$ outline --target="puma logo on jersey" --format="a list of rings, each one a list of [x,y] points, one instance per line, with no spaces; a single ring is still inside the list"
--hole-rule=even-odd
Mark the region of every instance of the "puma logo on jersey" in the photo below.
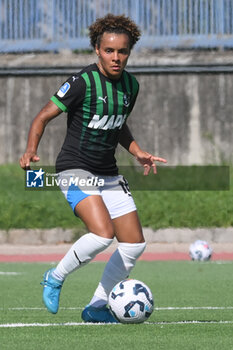
[[[102,102],[106,103],[107,96],[104,97],[104,98],[100,96],[99,95],[98,99],[104,101]]]
[[[78,79],[80,78],[77,76],[72,76],[73,82]]]
[[[124,115],[112,115],[110,118],[108,115],[104,115],[101,119],[100,116],[101,115],[94,115],[92,119],[89,123],[88,126],[89,128],[106,130],[118,128],[118,129],[122,129],[121,128],[126,119],[127,115],[126,114]]]

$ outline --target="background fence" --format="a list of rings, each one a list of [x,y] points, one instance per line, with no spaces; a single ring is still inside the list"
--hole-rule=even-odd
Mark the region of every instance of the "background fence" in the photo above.
[[[125,14],[133,19],[142,29],[142,38],[136,47],[157,49],[166,48],[193,48],[197,47],[206,48],[224,47],[233,48],[233,0],[0,0],[0,52],[54,51],[64,49],[89,49],[88,26],[97,18],[110,12],[116,14]]]

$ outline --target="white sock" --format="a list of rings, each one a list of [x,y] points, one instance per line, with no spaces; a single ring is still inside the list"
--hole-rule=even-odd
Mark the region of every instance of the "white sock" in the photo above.
[[[100,307],[106,306],[107,303],[106,300],[104,300],[94,295],[90,303],[88,304],[91,305],[97,308],[102,308]]]
[[[113,239],[105,238],[92,233],[87,233],[74,243],[67,253],[59,263],[53,273],[53,276],[57,279],[63,281],[67,276],[67,275],[86,264],[92,260],[96,255],[108,247],[112,243]]]
[[[113,254],[108,262],[106,266],[101,280],[95,292],[90,304],[97,307],[98,301],[102,306],[108,302],[108,296],[114,286],[119,282],[124,279],[128,277],[130,272],[135,265],[136,261],[143,252],[146,246],[146,242],[142,243],[119,243],[119,247]]]

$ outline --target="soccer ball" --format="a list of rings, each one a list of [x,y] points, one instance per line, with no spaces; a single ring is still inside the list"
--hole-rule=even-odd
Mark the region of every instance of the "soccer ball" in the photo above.
[[[152,292],[146,284],[138,280],[132,279],[128,279],[120,282],[113,288],[109,296],[109,307],[113,315],[119,322],[124,323],[142,323],[149,318],[153,311],[153,306],[154,304]]]
[[[198,240],[191,244],[189,250],[189,254],[192,260],[199,261],[207,261],[211,258],[212,254],[212,250],[208,243],[206,241],[200,240]]]

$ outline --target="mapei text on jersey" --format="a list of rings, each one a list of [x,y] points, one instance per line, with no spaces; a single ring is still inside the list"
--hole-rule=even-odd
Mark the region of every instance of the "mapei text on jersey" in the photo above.
[[[97,129],[101,129],[106,130],[118,128],[121,129],[122,125],[123,125],[125,120],[126,120],[127,115],[112,115],[110,118],[109,115],[104,115],[101,119],[100,115],[97,115],[95,114],[90,122],[89,121],[88,127],[90,128]]]

